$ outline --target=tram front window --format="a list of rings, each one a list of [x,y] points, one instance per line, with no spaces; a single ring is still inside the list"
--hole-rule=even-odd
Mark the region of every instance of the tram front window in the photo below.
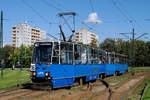
[[[34,48],[33,59],[33,63],[50,63],[51,61],[52,49],[52,45],[39,45],[39,46]]]

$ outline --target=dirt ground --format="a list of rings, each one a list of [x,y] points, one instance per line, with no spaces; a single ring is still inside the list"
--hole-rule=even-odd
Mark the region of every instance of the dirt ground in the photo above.
[[[58,89],[50,91],[42,91],[36,90],[38,91],[32,90],[21,90],[24,91],[26,92],[22,92],[19,90],[20,92],[17,92],[12,95],[7,94],[3,95],[2,96],[0,91],[0,100],[123,100],[131,94],[144,80],[150,77],[150,73],[148,72],[142,72],[138,73],[135,73],[137,74],[133,76],[128,79],[120,81],[120,82],[111,83],[111,82],[109,83],[110,85],[107,89],[105,85],[104,86],[100,80],[98,80],[90,85],[92,87],[91,90],[88,88],[88,84],[86,84],[82,86],[77,86],[70,88],[72,89],[61,88],[63,89]],[[104,79],[107,80],[109,80],[109,78]],[[112,78],[116,78],[114,77],[109,77]],[[128,75],[130,75],[129,73]],[[9,93],[11,93],[10,91]]]

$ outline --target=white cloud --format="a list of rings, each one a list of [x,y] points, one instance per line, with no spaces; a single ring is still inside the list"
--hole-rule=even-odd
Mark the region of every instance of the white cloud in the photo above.
[[[89,18],[85,20],[84,23],[92,23],[101,24],[102,22],[102,21],[98,19],[98,16],[96,12],[92,13],[90,13],[88,17]]]

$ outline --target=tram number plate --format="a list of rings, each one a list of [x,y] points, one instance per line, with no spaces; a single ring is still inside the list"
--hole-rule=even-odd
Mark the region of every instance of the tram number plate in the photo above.
[[[43,74],[43,72],[38,72],[38,74]]]

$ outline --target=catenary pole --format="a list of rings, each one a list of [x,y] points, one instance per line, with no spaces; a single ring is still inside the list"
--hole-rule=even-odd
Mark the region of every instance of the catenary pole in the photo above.
[[[135,60],[134,56],[135,58],[134,53],[134,48],[135,44],[134,46],[135,42],[134,44],[135,40],[135,37],[134,28],[132,29],[132,33],[131,46],[131,60],[130,58],[132,69],[131,70],[131,74],[134,75],[134,70],[133,69],[135,65]]]
[[[3,57],[3,11],[1,11],[1,16],[0,29],[0,54],[1,58],[0,60],[1,62],[0,61],[1,69],[1,76],[3,76],[3,66],[4,62]]]

